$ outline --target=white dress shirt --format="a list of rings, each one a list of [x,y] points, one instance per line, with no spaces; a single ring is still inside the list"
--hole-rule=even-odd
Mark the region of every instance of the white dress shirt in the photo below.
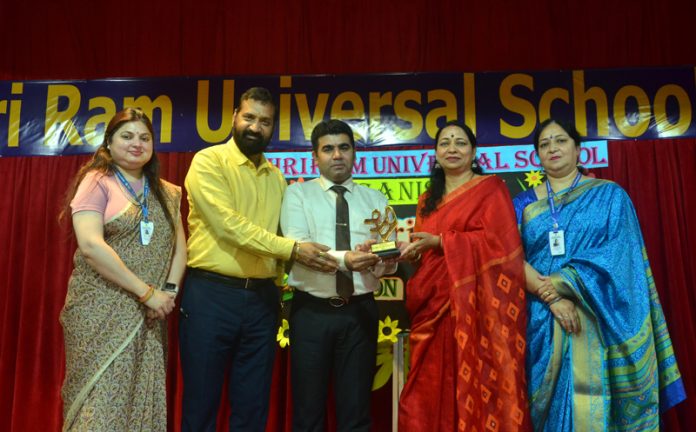
[[[376,291],[379,287],[379,278],[384,274],[393,273],[396,269],[396,264],[386,265],[380,262],[372,268],[357,272],[347,271],[344,258],[347,251],[335,251],[336,203],[336,193],[330,189],[334,184],[323,176],[307,182],[298,182],[289,186],[284,195],[281,212],[281,228],[284,236],[300,242],[311,241],[331,247],[328,253],[338,259],[340,271],[346,271],[352,274],[354,285],[354,296]],[[377,236],[369,232],[372,225],[365,224],[364,219],[371,219],[373,210],[377,209],[383,214],[388,203],[386,198],[381,192],[355,183],[350,178],[342,184],[348,190],[344,195],[349,207],[351,247],[355,250],[356,245],[361,244],[370,239],[380,240]],[[289,285],[317,297],[326,298],[336,296],[336,274],[318,272],[295,262],[289,276]]]

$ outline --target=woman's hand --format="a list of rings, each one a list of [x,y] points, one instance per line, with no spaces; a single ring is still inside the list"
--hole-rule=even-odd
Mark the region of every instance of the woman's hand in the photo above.
[[[175,296],[173,293],[169,293],[156,289],[155,289],[152,296],[144,303],[149,309],[147,316],[159,319],[163,319],[175,308]]]
[[[553,302],[560,297],[556,289],[553,285],[549,276],[538,275],[537,278],[536,283],[534,283],[534,294],[547,304],[549,304]]]
[[[440,246],[441,239],[439,235],[435,235],[425,232],[417,232],[411,234],[411,243],[406,248],[402,250],[401,258],[408,260],[418,260],[425,251],[432,249],[439,248]]]
[[[549,306],[550,309],[555,318],[563,328],[567,332],[571,334],[578,333],[581,331],[579,316],[578,315],[575,304],[570,300],[566,299],[562,299]]]

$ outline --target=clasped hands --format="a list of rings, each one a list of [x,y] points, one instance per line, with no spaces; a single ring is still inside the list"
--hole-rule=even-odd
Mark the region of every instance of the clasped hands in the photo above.
[[[155,289],[152,296],[144,303],[147,308],[146,317],[149,325],[156,320],[163,320],[175,307],[176,294],[172,292],[166,292],[162,290]]]
[[[553,285],[549,276],[539,275],[535,287],[534,294],[547,304],[554,317],[565,331],[572,334],[581,332],[581,328],[579,316],[574,303],[572,300],[561,297]]]

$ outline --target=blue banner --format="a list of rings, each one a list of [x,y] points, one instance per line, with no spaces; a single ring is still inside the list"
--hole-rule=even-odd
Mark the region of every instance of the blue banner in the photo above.
[[[153,120],[159,151],[189,152],[227,141],[231,135],[233,113],[238,96],[251,86],[266,86],[278,100],[277,124],[269,151],[308,149],[310,132],[319,121],[330,118],[342,119],[353,125],[359,147],[404,146],[430,146],[437,128],[448,120],[463,119],[475,132],[481,145],[517,145],[530,143],[535,126],[550,116],[574,121],[580,133],[589,140],[624,139],[652,139],[696,136],[693,112],[696,96],[694,67],[675,68],[525,72],[388,74],[326,76],[310,75],[152,78],[69,81],[0,81],[0,156],[61,155],[92,153],[101,142],[105,125],[117,111],[129,106],[142,108]]]

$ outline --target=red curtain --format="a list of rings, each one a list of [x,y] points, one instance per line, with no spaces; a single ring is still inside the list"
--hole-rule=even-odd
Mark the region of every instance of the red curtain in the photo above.
[[[552,0],[487,2],[408,0],[367,1],[314,0],[238,2],[222,1],[158,0],[136,3],[90,2],[79,0],[0,1],[0,79],[7,80],[241,74],[403,72],[566,69],[574,68],[664,66],[696,64],[696,48],[692,33],[696,2],[689,0],[588,1],[580,2]],[[60,230],[56,222],[59,203],[69,180],[86,157],[0,158],[0,413],[0,431],[36,431],[59,430],[62,416],[59,392],[63,376],[64,356],[58,314],[63,304],[75,244],[66,231]],[[690,292],[696,281],[695,230],[696,141],[688,139],[610,143],[611,168],[598,170],[597,176],[614,180],[627,189],[637,209],[677,355],[691,398],[670,412],[666,420],[669,431],[696,431],[695,323],[696,299]],[[269,431],[286,429],[288,402],[286,357],[280,354],[277,361]],[[169,377],[171,430],[178,430],[181,386],[175,342],[171,347]],[[163,154],[163,178],[182,185],[192,154]],[[374,396],[375,431],[390,429],[389,393],[387,388]],[[174,342],[177,328],[172,319],[169,330]],[[10,95],[0,94],[0,102]]]

